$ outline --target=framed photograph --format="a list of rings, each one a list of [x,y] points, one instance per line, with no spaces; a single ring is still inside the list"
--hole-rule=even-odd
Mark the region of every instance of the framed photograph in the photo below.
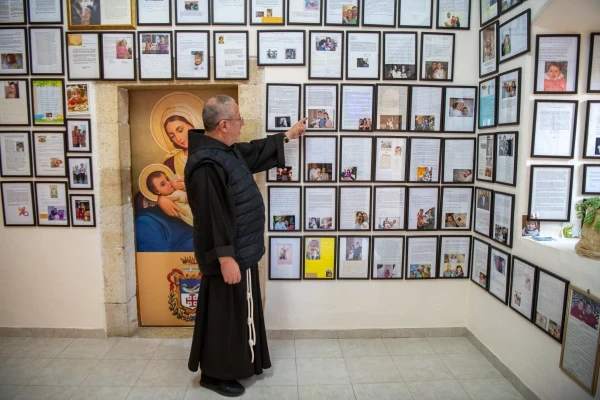
[[[2,205],[2,210],[4,226],[35,226],[36,222],[35,217],[36,213],[35,206],[35,202],[33,194],[33,182],[24,182],[10,181],[10,182],[0,182]]]
[[[7,80],[0,80],[0,85],[2,89],[0,96],[0,126],[27,126],[31,125],[31,119],[29,85],[28,79],[18,79],[10,78]]]
[[[329,186],[304,186],[304,213],[305,217],[304,224],[305,231],[318,230],[331,230],[335,231],[337,228],[337,188]]]
[[[491,190],[475,187],[475,196],[474,229],[475,232],[487,237],[491,239],[491,230],[492,222],[491,218],[492,202],[492,195],[493,191]]]
[[[500,50],[499,63],[501,64],[509,60],[530,52],[530,36],[531,14],[531,9],[526,10],[500,25],[497,46],[498,50]]]
[[[410,121],[409,131],[438,132],[442,131],[442,126],[443,88],[440,86],[411,86]]]
[[[569,222],[571,211],[571,200],[573,177],[573,166],[549,165],[530,165],[530,193],[528,213],[530,220],[550,221],[559,222]]]
[[[459,138],[455,139],[447,138],[443,142],[443,153],[442,184],[457,184],[474,183],[475,154],[475,139],[467,138]]]
[[[600,100],[593,101],[588,99],[586,110],[586,121],[584,138],[583,159],[600,159]]]
[[[266,132],[279,132],[286,131],[300,119],[300,108],[301,84],[275,84],[267,83],[266,124]]]
[[[262,66],[303,66],[306,64],[304,51],[305,47],[305,30],[291,30],[279,31],[275,30],[263,31],[258,30],[257,33],[257,52],[258,56],[257,65]]]
[[[470,28],[471,0],[437,0],[437,22],[436,29],[444,29],[469,30]]]
[[[498,21],[497,21],[479,30],[479,77],[482,78],[494,74],[498,72],[498,50],[496,46],[497,42],[498,27],[499,25]],[[489,2],[489,0],[485,0],[481,2]],[[497,2],[493,5],[496,6]]]
[[[27,0],[27,5],[29,24],[63,24],[63,8],[61,0],[52,0],[48,1],[42,0]]]
[[[425,183],[440,183],[441,150],[442,144],[442,138],[428,137],[412,137],[409,139],[410,147],[408,182]]]
[[[175,31],[175,70],[176,79],[187,80],[206,80],[210,79],[210,31],[189,31]]]
[[[332,280],[336,279],[336,243],[337,237],[333,236],[304,236],[303,259],[303,279],[308,280],[321,279],[328,280]]]
[[[534,315],[535,285],[538,267],[518,257],[513,255],[512,258],[511,291],[509,299],[509,307],[532,323]]]
[[[304,182],[318,183],[337,182],[337,136],[303,136],[304,152],[304,157],[305,167]]]
[[[96,227],[95,203],[95,199],[93,194],[69,194],[70,199],[71,219],[73,227]]]
[[[89,0],[85,2],[72,2],[67,8],[68,30],[130,30],[136,28],[136,19],[135,4],[136,0],[116,0],[107,4],[98,0]],[[110,11],[103,9],[103,7],[110,8]]]
[[[420,80],[448,81],[449,82],[453,81],[454,59],[455,33],[435,33],[421,32],[421,54],[420,59],[421,67]]]
[[[480,26],[482,27],[486,25],[498,17],[500,13],[499,6],[500,1],[494,0],[479,0],[480,4]]]
[[[519,5],[523,3],[524,0],[504,0],[501,2],[499,2],[499,5],[501,14],[505,14]]]
[[[587,82],[587,93],[600,93],[600,33],[591,33],[590,38],[590,43],[589,60]]]
[[[33,132],[33,147],[34,151],[35,177],[67,177],[66,168],[65,137],[65,132],[48,132]]]
[[[494,181],[494,165],[495,151],[494,147],[495,143],[495,135],[491,134],[477,134],[477,172],[476,179],[481,181],[492,182]]]
[[[138,32],[138,42],[140,50],[139,61],[139,74],[140,80],[172,80],[174,76],[173,71],[172,32]]]
[[[556,158],[571,159],[574,157],[575,137],[577,120],[578,100],[534,100],[534,115],[531,154],[531,158]]]
[[[576,34],[574,35],[536,35],[536,48],[535,79],[534,94],[548,93],[557,94],[577,94],[579,62],[580,39],[581,35]]]
[[[340,222],[338,231],[371,230],[372,225],[371,220],[371,196],[372,188],[369,186],[353,186],[351,187],[339,187],[339,194],[338,213]]]
[[[494,77],[479,82],[479,108],[478,128],[481,129],[496,127],[497,123],[497,97],[498,95],[496,82],[498,78]]]
[[[210,14],[209,9],[210,1],[188,0],[175,0],[175,25],[206,25],[210,24]]]
[[[214,58],[215,70],[214,80],[249,80],[249,56],[248,31],[213,31],[213,36],[215,52]]]
[[[133,32],[112,32],[110,33],[101,33],[102,45],[102,64],[103,80],[122,80],[124,81],[137,80],[137,74],[135,58],[136,52],[136,40]]]
[[[271,236],[269,239],[269,280],[301,280],[302,258],[302,236]]]
[[[439,192],[439,187],[430,186],[426,187],[408,187],[408,204],[406,220],[407,220],[407,230],[429,231],[436,230],[438,226]],[[432,263],[434,270],[436,263]]]
[[[417,32],[403,32],[389,31],[383,33],[383,80],[417,80],[417,73],[418,69],[417,60]]]
[[[373,138],[366,136],[341,136],[341,154],[339,175],[340,177],[340,182],[355,182],[357,181],[372,182],[372,152]]]
[[[341,84],[341,96],[340,131],[363,132],[373,132],[374,96],[375,86],[367,84]]]
[[[26,25],[27,22],[25,14],[26,12],[25,4],[25,0],[14,0],[16,1],[7,2],[3,3],[5,8],[3,8],[4,12],[0,17],[0,24],[4,26],[11,25]],[[36,3],[34,0],[29,3]]]
[[[582,194],[595,195],[600,195],[600,165],[584,164],[583,167],[583,175],[582,190]]]
[[[78,83],[71,85],[67,85],[65,89],[65,95],[67,106],[67,111],[66,116],[69,118],[81,116],[89,116],[91,112],[91,103],[90,99],[92,98],[90,91],[91,91],[91,83]]]
[[[379,182],[387,182],[391,183],[400,182],[405,182],[406,176],[407,139],[406,137],[375,137],[375,166],[374,181]]]
[[[406,262],[406,279],[430,279],[437,278],[438,236],[418,236],[414,237],[408,236],[406,245],[407,249]]]
[[[323,0],[325,4],[324,12],[325,18],[324,26],[337,26],[342,25],[348,28],[359,28],[359,12],[358,8],[359,4],[359,0],[350,0],[346,2],[335,2],[332,0]]]
[[[600,299],[573,285],[569,285],[568,300],[568,314],[565,323],[565,334],[561,350],[560,368],[572,379],[588,393],[592,396],[596,395],[600,361],[598,351],[600,341],[598,317],[600,313]]]
[[[381,1],[373,0],[363,0],[362,7],[362,26],[385,27],[395,27],[397,11],[396,6],[396,1],[392,0],[385,0]]]
[[[475,121],[477,113],[477,87],[448,87],[445,88],[445,105],[444,128],[444,132],[451,133],[475,133]]]
[[[362,32],[346,31],[346,79],[351,80],[357,80],[380,79],[380,46],[381,32]]]
[[[409,86],[390,84],[378,84],[376,87],[377,94],[376,107],[376,118],[375,131],[407,131],[408,121]]]
[[[100,37],[98,33],[72,33],[66,32],[67,58],[67,76],[70,81],[77,80],[100,80],[102,76],[101,69],[101,55]]]
[[[463,186],[461,187],[456,186],[452,187],[442,187],[441,215],[443,219],[440,225],[440,230],[455,231],[471,231],[472,225],[473,195],[473,187],[469,186]]]
[[[278,0],[266,2],[263,2],[259,0],[249,0],[250,8],[250,25],[284,25],[285,5],[285,0]]]
[[[322,25],[322,16],[323,0],[309,0],[308,2],[301,0],[287,0],[287,25]]]
[[[521,222],[521,226],[522,232],[521,236],[526,237],[531,237],[540,236],[541,226],[541,222],[537,221],[530,221],[527,215],[522,215]]]
[[[48,182],[35,182],[36,214],[36,221],[38,226],[48,226],[69,227],[70,223],[69,205],[69,201],[67,197],[67,182]]]
[[[211,25],[247,25],[247,2],[244,0],[236,0],[232,1],[226,0],[211,0],[210,6],[211,18]]]
[[[433,0],[399,0],[398,11],[398,28],[432,28],[433,22]]]
[[[291,183],[296,183],[301,181],[301,175],[300,153],[301,149],[300,142],[300,138],[291,140],[287,143],[284,142],[285,167],[279,168],[280,167],[271,168],[267,173],[267,182],[275,182],[284,184]]]
[[[0,134],[0,177],[32,177],[33,173],[30,134],[29,132],[2,131]]]
[[[374,198],[373,202],[374,204],[373,215],[374,223],[373,230],[381,230],[392,231],[405,230],[406,198],[406,186],[375,186]]]
[[[473,237],[472,245],[471,262],[470,280],[482,289],[487,291],[488,283],[489,268],[490,246],[485,242]]]
[[[338,273],[338,279],[369,279],[370,263],[370,236],[339,236]]]
[[[93,189],[93,179],[92,160],[90,156],[86,156],[84,157],[67,157],[69,185],[69,190],[80,190]]]
[[[0,74],[15,76],[29,74],[28,63],[28,59],[29,45],[26,28],[0,27]]]
[[[513,239],[515,195],[494,191],[493,196],[493,233],[492,240],[493,240],[512,249]]]
[[[500,184],[511,186],[516,186],[517,177],[516,173],[517,169],[518,149],[518,131],[512,132],[497,132],[496,137],[495,157],[494,160],[496,165],[494,182]]]
[[[172,25],[171,14],[171,0],[154,0],[150,1],[144,0],[136,0],[137,22],[138,26],[149,25]]]
[[[508,278],[510,274],[510,254],[507,253],[493,246],[490,246],[489,271],[489,277],[488,292],[495,298],[505,304],[508,304],[508,290],[509,282]]]
[[[30,49],[30,57],[31,75],[64,75],[63,56],[64,52],[63,43],[63,31],[61,27],[29,27]]]
[[[440,236],[439,265],[438,277],[442,279],[468,278],[470,275],[471,236]]]
[[[371,262],[372,268],[372,272],[371,279],[402,279],[404,266],[404,236],[373,236],[372,247],[372,258]]]
[[[67,151],[71,152],[92,153],[92,142],[91,119],[69,119],[67,122]]]
[[[269,212],[268,225],[268,231],[298,231],[302,230],[301,215],[302,204],[301,195],[301,187],[268,186],[268,208]]]
[[[538,272],[536,281],[535,298],[535,314],[534,325],[543,331],[559,343],[563,343],[563,330],[565,315],[565,309],[567,302],[567,293],[569,285],[569,281],[550,272],[538,267]]]
[[[516,125],[520,124],[521,82],[521,68],[519,68],[502,73],[498,75],[497,87],[498,92],[497,101],[497,126]]]
[[[342,71],[343,67],[343,55],[344,51],[343,42],[343,32],[339,31],[309,31],[309,79],[325,79],[329,80],[336,79],[343,79]]]

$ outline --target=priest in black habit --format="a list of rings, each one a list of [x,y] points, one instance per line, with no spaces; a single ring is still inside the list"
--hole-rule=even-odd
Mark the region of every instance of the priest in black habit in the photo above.
[[[263,370],[271,367],[265,328],[258,274],[258,262],[265,253],[264,240],[265,209],[262,197],[252,175],[272,168],[285,166],[284,143],[305,133],[305,118],[297,122],[289,131],[246,143],[237,143],[244,121],[234,100],[227,96],[220,95],[207,100],[202,115],[205,130],[189,130],[188,135],[189,156],[185,169],[185,183],[194,223],[194,246],[196,258],[202,274],[192,345],[188,366],[191,371],[202,370],[200,385],[225,396],[240,396],[246,391],[238,380],[262,374]]]

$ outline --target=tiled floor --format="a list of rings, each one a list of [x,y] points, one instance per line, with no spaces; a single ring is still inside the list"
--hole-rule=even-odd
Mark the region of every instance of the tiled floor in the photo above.
[[[446,338],[352,339],[321,339],[273,340],[269,341],[273,367],[262,376],[249,379],[243,382],[247,389],[243,399],[274,400],[298,399],[357,400],[419,400],[423,399],[462,400],[503,400],[524,399],[519,393],[465,337]],[[0,400],[160,400],[194,400],[217,399],[221,397],[198,386],[199,373],[192,373],[186,368],[191,339],[147,339],[143,338],[67,339],[0,337]]]

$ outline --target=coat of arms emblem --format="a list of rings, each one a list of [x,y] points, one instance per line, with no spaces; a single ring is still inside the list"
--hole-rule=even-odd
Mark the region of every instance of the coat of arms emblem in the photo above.
[[[169,294],[168,298],[169,310],[177,319],[187,322],[194,322],[198,305],[199,290],[202,276],[194,256],[180,258],[182,265],[174,269],[166,276],[169,283]]]

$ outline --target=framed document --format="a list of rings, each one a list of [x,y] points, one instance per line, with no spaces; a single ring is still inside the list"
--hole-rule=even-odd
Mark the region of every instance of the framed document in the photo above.
[[[433,16],[432,12],[433,8],[433,0],[399,0],[398,25],[399,28],[431,28],[433,24]]]
[[[374,79],[379,80],[380,76],[380,69],[379,65],[380,57],[380,42],[381,36],[380,32],[360,32],[346,31],[346,63],[346,79],[350,80],[355,79],[363,80],[370,79]]]
[[[25,79],[11,79],[7,80],[0,80],[0,84],[3,92],[0,95],[0,126],[27,126],[31,125],[31,115],[29,103],[30,98],[29,93],[29,81]]]
[[[501,14],[505,14],[519,5],[523,3],[524,0],[505,0],[500,3],[499,3]]]
[[[567,302],[567,292],[569,285],[569,281],[539,267],[536,283],[535,295],[536,299],[535,304],[535,318],[534,325],[543,331],[555,340],[562,344],[563,338],[563,330],[565,315],[565,306]]]
[[[95,202],[94,194],[69,194],[70,202],[71,215],[72,227],[96,227]]]
[[[27,6],[29,18],[29,24],[63,24],[63,15],[62,0],[27,0]],[[13,4],[13,1],[9,2]]]
[[[377,84],[377,91],[376,114],[376,120],[375,131],[407,131],[409,90],[409,86],[399,85]]]
[[[36,226],[35,214],[36,216],[35,203],[33,192],[33,182],[20,182],[12,181],[10,182],[0,182],[2,204],[3,222],[5,226]]]
[[[211,14],[211,21],[212,25],[247,25],[247,2],[244,0],[235,0],[231,1],[227,0],[211,0],[210,10]]]
[[[67,119],[67,152],[92,153],[92,144],[91,119]]]
[[[340,222],[338,231],[371,230],[371,186],[353,186],[351,187],[339,187],[339,194],[338,213]]]
[[[303,0],[287,0],[287,25],[322,25],[322,14],[323,0],[311,0],[307,2]]]
[[[574,166],[546,165],[532,165],[530,176],[530,193],[528,214],[530,220],[565,222],[570,221],[573,171]]]
[[[101,80],[100,39],[98,33],[72,33],[66,32],[67,56],[67,72],[69,80]]]
[[[535,295],[535,284],[537,273],[537,267],[518,257],[513,255],[512,258],[511,291],[509,299],[509,307],[529,321],[533,321],[533,315]]]
[[[137,4],[137,22],[138,26],[149,25],[172,25],[171,14],[171,0],[136,0]]]
[[[67,106],[67,110],[66,117],[90,116],[91,104],[90,100],[93,96],[90,96],[91,83],[79,83],[74,85],[67,85],[65,89],[65,95]]]
[[[173,75],[172,32],[138,32],[138,43],[140,47],[139,66],[139,72],[140,80],[173,80]]]
[[[65,106],[64,79],[53,79],[49,80],[33,79],[31,81],[32,104],[33,106],[33,125],[39,126],[46,125],[59,125],[63,126],[65,123],[65,118],[66,110]]]
[[[35,169],[35,177],[67,177],[66,168],[65,137],[65,132],[33,132],[33,142]]]
[[[586,110],[586,122],[584,138],[583,158],[588,159],[600,159],[600,101],[596,101],[588,100]]]
[[[269,239],[269,280],[301,280],[302,242],[302,237],[298,236],[271,236]]]
[[[496,165],[495,172],[495,183],[511,186],[516,186],[516,175],[518,151],[518,132],[497,132],[496,137],[495,157],[494,160]]]
[[[372,253],[372,272],[371,279],[402,279],[404,266],[404,236],[373,236]]]
[[[489,182],[494,182],[494,163],[495,151],[494,147],[495,143],[495,136],[492,134],[477,134],[477,151],[478,155],[477,160],[477,172],[476,179]]]
[[[36,213],[37,226],[51,226],[68,227],[70,223],[69,205],[69,201],[67,197],[67,182],[48,182],[35,182],[35,197],[37,202]]]
[[[285,5],[285,1],[283,0],[268,1],[262,0],[250,0],[250,25],[284,25]]]
[[[339,31],[309,31],[309,79],[343,79],[342,71],[343,65],[343,32]]]
[[[477,102],[477,87],[448,87],[445,88],[445,105],[444,128],[444,132],[451,133],[475,133],[475,119],[477,114],[476,110]]]
[[[406,271],[406,279],[428,279],[437,278],[437,273],[438,236],[424,236],[410,237],[406,238],[407,242]]]
[[[587,82],[587,93],[600,93],[600,33],[591,33],[590,43],[589,60]]]
[[[181,0],[175,0],[175,25],[206,25],[210,24],[209,1]]]
[[[470,28],[471,0],[437,0],[437,29],[454,29],[469,30]]]
[[[531,154],[531,158],[557,158],[572,159],[574,156],[575,136],[577,120],[578,100],[534,100],[534,115]]]
[[[175,43],[176,49],[175,53],[176,75],[176,79],[189,80],[205,80],[210,79],[210,31],[175,31]]]
[[[475,211],[474,216],[475,222],[474,227],[474,231],[491,239],[491,213],[492,195],[493,191],[486,189],[475,187]]]
[[[470,258],[471,252],[471,236],[440,236],[440,253],[438,257],[439,268],[438,277],[444,279],[461,278],[465,279],[469,277],[469,267],[471,262]]]
[[[304,182],[321,183],[337,181],[337,136],[303,136],[304,150],[304,159],[306,170],[304,177]]]
[[[93,174],[91,157],[87,156],[85,157],[67,157],[69,185],[69,189],[74,190],[80,190],[93,189]]]
[[[376,186],[374,196],[374,208],[373,212],[374,224],[374,230],[405,230],[405,221],[406,187],[402,186]]]
[[[479,77],[482,78],[498,72],[498,50],[496,46],[497,43],[498,23],[497,21],[479,30]],[[497,2],[493,5],[496,6]],[[486,3],[489,0],[485,0]]]
[[[493,235],[492,240],[493,240],[512,249],[512,243],[514,223],[514,209],[515,195],[494,191],[493,196]]]
[[[587,293],[586,291],[570,285],[568,297],[568,313],[565,324],[565,335],[561,350],[560,368],[572,379],[587,392],[595,397],[597,386],[599,361],[598,347],[600,343],[600,337],[598,327],[598,316],[600,312],[600,299]]]
[[[408,187],[408,207],[406,219],[408,225],[407,230],[415,230],[424,231],[437,230],[437,222],[439,202],[439,187]],[[436,263],[433,263],[433,267],[435,268]]]
[[[332,0],[323,0],[325,4],[324,12],[325,18],[325,26],[331,25],[332,26],[343,25],[348,28],[358,28],[359,24],[359,12],[358,7],[359,3],[358,0],[352,0],[345,2],[336,2]]]
[[[135,38],[133,33],[125,32],[112,32],[110,33],[101,33],[102,43],[102,68],[104,80],[137,80],[134,55],[136,55]]]
[[[499,17],[499,2],[497,1],[483,0],[479,0],[480,4],[480,26],[482,27],[495,19]]]
[[[497,87],[499,92],[497,102],[497,126],[514,125],[518,125],[520,122],[521,85],[521,68],[519,68],[502,73],[498,75]]]
[[[383,80],[417,80],[417,61],[416,57],[417,49],[417,32],[383,32]]]
[[[519,56],[530,52],[530,34],[531,10],[529,9],[520,14],[501,24],[499,28],[500,32],[498,36],[497,48],[500,52],[499,61],[500,64]]]
[[[300,182],[301,178],[300,149],[300,139],[294,139],[284,144],[285,166],[281,168],[276,167],[267,171],[267,182],[288,183]]]
[[[0,177],[33,177],[31,149],[30,132],[16,132],[4,131],[0,133]]]
[[[489,266],[490,246],[485,242],[473,237],[472,245],[471,262],[470,280],[482,289],[487,291],[487,279]]]
[[[583,167],[583,173],[582,194],[600,195],[600,165],[584,164]]]
[[[337,211],[336,207],[337,201],[337,188],[329,186],[304,186],[304,195],[305,199],[304,206],[304,213],[305,217],[304,224],[304,229],[308,231],[315,230],[331,230],[335,231],[337,226]]]
[[[22,28],[0,27],[0,61],[1,63],[0,74],[13,76],[22,75],[29,75],[29,70],[27,64],[29,47],[26,28]]]
[[[474,183],[475,150],[475,139],[467,138],[456,138],[458,139],[444,138],[443,157],[443,164],[442,183],[447,184],[457,184]]]
[[[234,79],[241,80],[249,80],[249,56],[248,31],[213,31],[213,36],[215,51],[215,73],[214,80],[230,80]]]
[[[408,182],[427,183],[440,183],[441,150],[442,144],[442,138],[426,137],[410,137],[410,146],[409,167]]]
[[[135,0],[114,0],[109,3],[103,2],[99,0],[92,0],[85,3],[77,2],[71,2],[67,8],[68,30],[112,30],[135,29]],[[152,3],[147,0],[143,3]]]
[[[356,132],[367,131],[373,131],[373,121],[372,123],[374,104],[374,94],[375,86],[366,84],[341,84],[341,105],[340,122],[341,120],[340,130],[345,131],[352,131]]]
[[[405,182],[406,160],[408,146],[406,137],[375,137],[375,172],[374,180],[377,182]]]
[[[337,131],[337,108],[338,88],[338,84],[304,84],[304,114],[308,119],[307,131],[315,130]]]
[[[577,94],[580,40],[581,35],[576,34],[574,35],[536,35],[536,48],[535,81],[534,94],[546,93],[559,94]]]
[[[489,260],[490,264],[489,269],[489,277],[488,292],[495,298],[505,304],[508,304],[508,289],[509,283],[508,278],[510,274],[510,255],[507,253],[493,246],[490,246],[490,256]]]
[[[468,186],[442,187],[441,215],[444,221],[440,224],[440,229],[449,231],[454,230],[467,231],[471,231],[472,225],[473,195],[473,187]]]
[[[337,238],[334,236],[304,236],[303,259],[303,279],[308,280],[318,279],[335,280],[336,262],[336,242]]]
[[[340,182],[372,182],[372,154],[373,138],[368,136],[341,136],[340,165],[339,175],[340,177]]]
[[[3,13],[0,17],[0,24],[4,26],[9,25],[26,25],[25,8],[25,0],[13,0],[3,2]]]
[[[420,81],[421,80],[453,81],[455,33],[431,33],[421,32],[421,55],[420,59],[421,67]]]
[[[410,122],[409,131],[439,132],[442,130],[441,125],[442,118],[443,88],[440,86],[411,86],[411,103]]]
[[[395,27],[396,23],[395,16],[397,15],[396,8],[396,1],[392,0],[363,0],[362,9],[362,26],[389,27]]]
[[[301,211],[302,207],[301,194],[301,187],[268,186],[268,193],[269,198],[268,207],[269,211],[268,226],[268,231],[298,231],[302,230],[301,225]]]
[[[305,32],[302,30],[286,30],[284,31],[271,30],[267,31],[257,31],[257,65],[262,66],[302,66],[306,65],[304,51],[305,47]]]
[[[497,87],[496,82],[497,78],[494,77],[486,80],[480,81],[479,86],[479,109],[478,128],[480,129],[496,127],[497,122]]]
[[[339,248],[338,279],[369,279],[370,247],[370,236],[339,236]]]
[[[301,85],[297,84],[271,84],[267,83],[267,89],[266,122],[267,132],[279,132],[286,131],[300,119],[300,97]]]

